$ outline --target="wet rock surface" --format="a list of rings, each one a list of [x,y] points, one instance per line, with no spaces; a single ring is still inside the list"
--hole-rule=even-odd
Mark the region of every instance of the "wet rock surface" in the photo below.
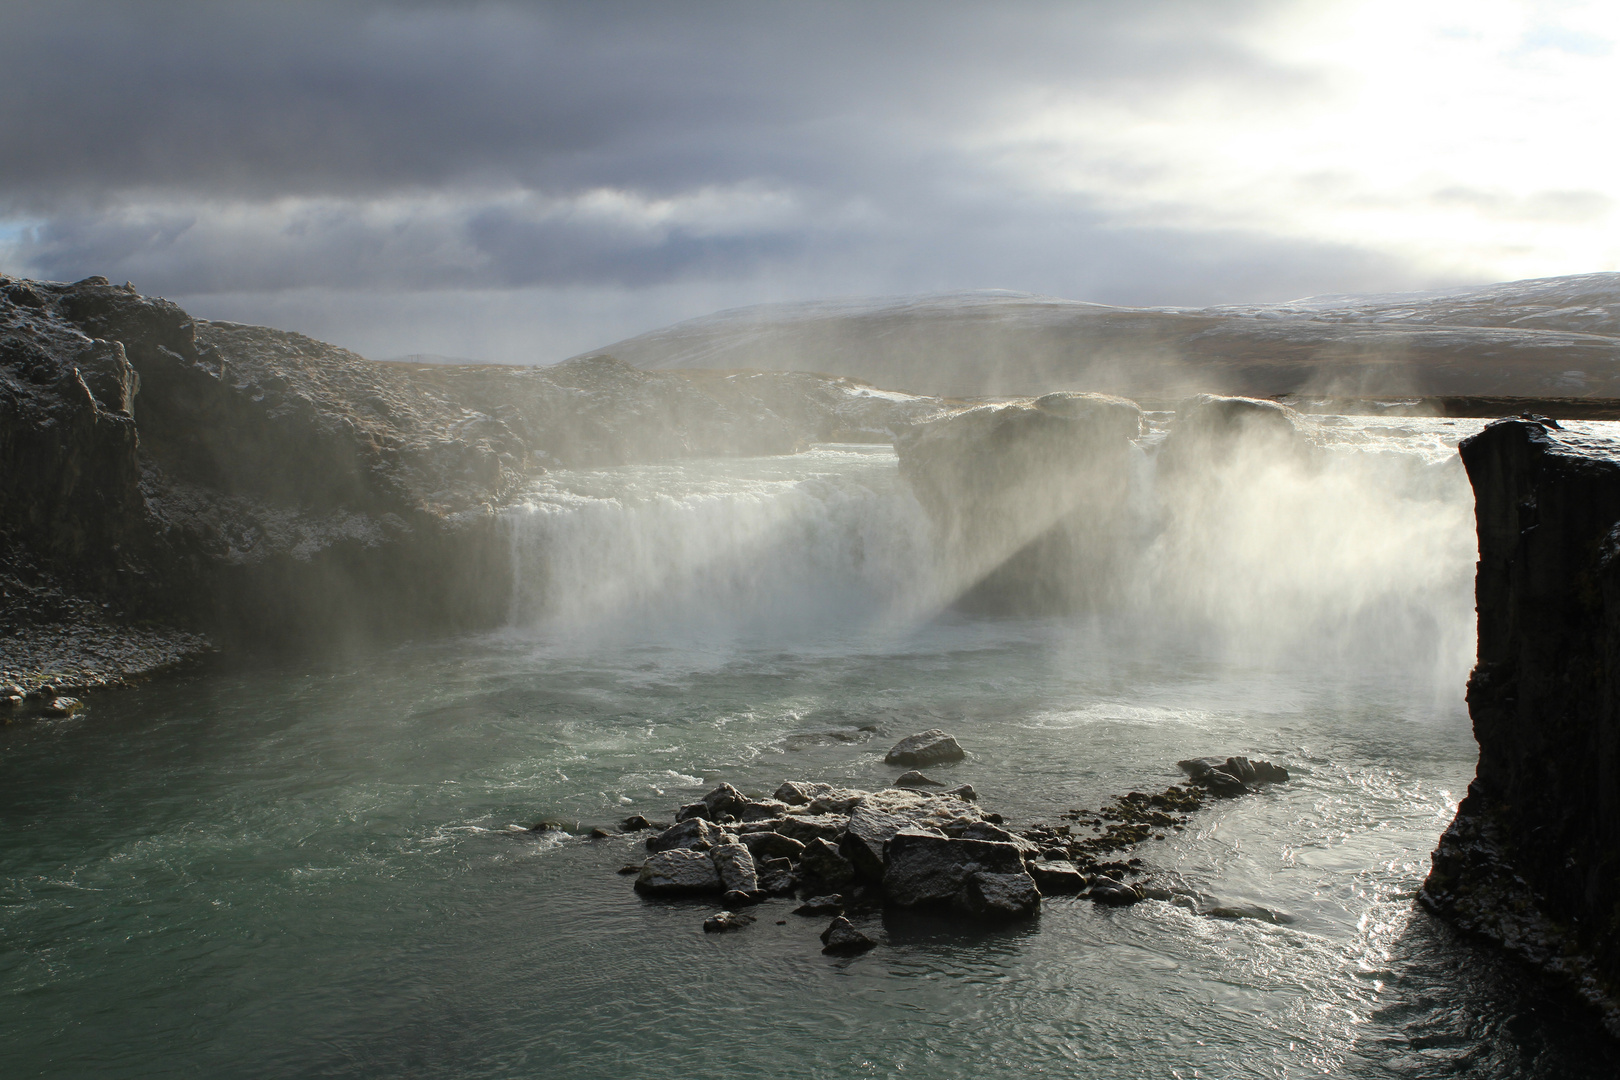
[[[1198,786],[1218,795],[1231,796],[1249,793],[1262,784],[1287,782],[1289,778],[1286,769],[1267,762],[1253,762],[1243,757],[1230,757],[1222,761],[1211,758],[1188,759],[1177,763],[1178,767]]]
[[[683,848],[679,848],[650,855],[643,866],[635,884],[638,891],[658,895],[675,895],[695,893],[713,893],[722,891],[722,879],[714,861],[707,853]]]
[[[1199,775],[1214,771],[1238,785],[1189,783],[1152,794],[1130,791],[1095,811],[1069,810],[1059,815],[1064,824],[1011,826],[998,814],[950,792],[894,788],[875,792],[804,781],[785,781],[768,801],[724,783],[687,808],[714,809],[720,822],[695,815],[644,840],[650,853],[637,872],[636,889],[648,897],[719,896],[730,910],[798,896],[792,912],[806,917],[836,915],[824,952],[854,955],[876,945],[855,923],[885,911],[935,911],[983,924],[1028,919],[1039,914],[1043,897],[1078,896],[1112,908],[1160,898],[1199,910],[1200,898],[1180,895],[1146,881],[1141,859],[1121,857],[1141,842],[1183,825],[1208,799],[1254,793],[1262,782],[1286,782],[1287,770],[1267,762],[1235,758],[1188,759]],[[726,811],[766,805],[778,816],[747,822]],[[1218,917],[1286,920],[1235,909],[1213,908],[1202,913]],[[746,923],[727,920],[704,930],[733,930]]]
[[[886,764],[905,766],[925,766],[960,761],[965,757],[965,753],[954,737],[939,729],[931,729],[904,738],[888,751],[885,760]],[[919,776],[922,782],[909,784],[897,783],[897,786],[929,786],[935,783],[918,773],[908,773],[900,779]]]
[[[873,949],[876,943],[862,933],[845,917],[838,915],[820,936],[824,953],[836,955],[854,955]]]
[[[1564,980],[1600,1010],[1610,1031],[1620,1036],[1620,750],[1620,457],[1611,446],[1562,430],[1547,420],[1524,418],[1499,421],[1461,444],[1462,459],[1475,493],[1479,551],[1476,591],[1479,660],[1469,679],[1467,699],[1480,752],[1477,775],[1432,857],[1433,868],[1418,898],[1430,910]]]
[[[706,919],[703,925],[703,930],[707,933],[717,933],[738,930],[756,921],[754,916],[744,913],[727,910],[716,914]]]

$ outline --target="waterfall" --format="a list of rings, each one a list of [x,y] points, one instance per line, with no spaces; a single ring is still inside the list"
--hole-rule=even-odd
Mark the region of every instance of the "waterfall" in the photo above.
[[[1460,679],[1472,661],[1472,497],[1454,451],[1454,429],[1442,444],[1431,421],[1409,428],[1325,427],[1313,435],[1322,453],[1309,462],[1242,453],[1189,483],[1159,477],[1153,438],[1132,459],[1128,499],[1119,507],[1127,551],[1089,564],[1083,545],[1058,549],[1073,553],[1065,574],[1114,577],[1106,611],[1091,611],[1115,637],[1261,660],[1283,654],[1344,668],[1429,665],[1448,686]],[[549,474],[524,502],[505,512],[512,561],[511,630],[588,641],[604,635],[797,642],[828,633],[853,642],[869,632],[903,630],[937,615],[974,583],[957,580],[926,513],[899,476],[888,447],[826,447],[791,457],[717,460]]]
[[[757,637],[898,626],[937,607],[931,576],[932,540],[926,515],[896,474],[889,448],[822,448],[788,458],[702,461],[675,466],[630,467],[554,476],[505,515],[514,566],[510,621],[514,629],[571,633],[706,634]]]

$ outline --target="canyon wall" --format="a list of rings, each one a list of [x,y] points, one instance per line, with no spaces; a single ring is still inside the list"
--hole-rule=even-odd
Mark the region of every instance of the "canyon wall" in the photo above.
[[[327,648],[347,642],[445,633],[497,625],[509,610],[511,565],[496,515],[547,470],[602,467],[695,457],[791,453],[821,439],[887,441],[912,418],[939,410],[934,400],[877,391],[853,380],[788,373],[644,372],[601,354],[546,368],[378,363],[296,333],[193,319],[177,306],[96,277],[72,284],[0,279],[0,675],[20,685],[94,686],[217,645],[242,651]]]
[[[1433,857],[1433,869],[1419,897],[1427,907],[1468,931],[1487,937],[1536,965],[1560,973],[1603,1010],[1612,1031],[1620,1030],[1620,769],[1620,721],[1615,712],[1620,693],[1620,458],[1613,446],[1529,418],[1498,421],[1460,445],[1475,496],[1480,558],[1477,572],[1478,662],[1468,684],[1468,704],[1481,754],[1476,777]]]

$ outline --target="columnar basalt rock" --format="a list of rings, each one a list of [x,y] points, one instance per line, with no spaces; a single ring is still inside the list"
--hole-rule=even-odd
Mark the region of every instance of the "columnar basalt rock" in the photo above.
[[[1522,418],[1499,421],[1461,444],[1461,454],[1476,496],[1479,555],[1476,589],[1479,652],[1466,695],[1481,755],[1476,776],[1433,857],[1433,868],[1419,897],[1426,906],[1468,930],[1494,939],[1530,961],[1570,977],[1576,987],[1604,1010],[1610,1028],[1620,1035],[1620,782],[1620,475],[1620,448],[1565,431],[1548,421]]]

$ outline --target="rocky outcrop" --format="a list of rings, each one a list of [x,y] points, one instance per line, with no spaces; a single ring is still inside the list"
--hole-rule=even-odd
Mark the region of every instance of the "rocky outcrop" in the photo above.
[[[1142,552],[1158,544],[1158,574],[1179,573],[1190,566],[1218,572],[1207,564],[1209,523],[1228,509],[1234,495],[1271,481],[1280,465],[1296,468],[1309,477],[1324,461],[1300,414],[1276,402],[1201,394],[1180,403],[1164,437],[1155,445],[1136,403],[1101,395],[1058,392],[1035,399],[949,412],[914,425],[895,442],[902,473],[935,523],[948,603],[977,612],[1039,614],[1116,609],[1141,601],[1140,585],[1149,575]],[[1165,593],[1197,607],[1185,583],[1165,581]]]
[[[882,879],[885,897],[897,906],[951,905],[965,912],[978,915],[1033,914],[1039,907],[1039,891],[1026,873],[1018,848],[1014,844],[954,837],[932,830],[908,828],[896,832],[889,845],[887,862]],[[1012,891],[999,881],[986,886],[993,895],[1014,891],[1025,900],[1012,913],[970,898],[969,891],[983,877],[997,879],[1016,877],[1027,879],[1027,886]]]
[[[970,610],[1035,612],[1071,610],[1107,602],[1117,581],[1113,566],[1123,552],[1129,525],[1125,512],[1143,416],[1136,403],[1103,395],[1055,393],[1034,400],[984,406],[950,413],[913,425],[895,443],[902,473],[938,527],[941,550],[961,606]]]
[[[1287,770],[1268,762],[1232,757],[1183,761],[1190,773],[1219,776],[1222,782],[1198,782],[1151,795],[1131,791],[1090,814],[1075,809],[1061,815],[1071,823],[1055,826],[1034,824],[1018,833],[1003,827],[1001,814],[987,813],[956,793],[927,793],[900,787],[874,792],[803,781],[784,781],[771,800],[754,798],[725,783],[682,809],[687,819],[645,838],[646,860],[618,871],[637,874],[636,890],[649,897],[721,896],[725,908],[734,909],[796,894],[804,899],[794,914],[840,916],[822,937],[827,953],[856,955],[874,946],[845,915],[874,916],[880,911],[933,910],[991,923],[1037,916],[1044,895],[1081,896],[1107,906],[1123,906],[1153,898],[1199,909],[1200,898],[1124,879],[1143,876],[1140,859],[1119,860],[1123,853],[1170,828],[1181,829],[1206,798],[1252,794],[1260,784],[1287,781]],[[720,913],[703,925],[706,932],[739,929],[748,921]],[[653,828],[644,816],[625,820],[626,830]],[[748,808],[767,808],[774,816],[749,820]]]
[[[1187,759],[1177,763],[1178,767],[1189,777],[1192,783],[1217,795],[1230,796],[1250,793],[1263,784],[1288,782],[1289,776],[1286,769],[1268,762],[1251,762],[1248,758],[1235,756],[1222,761],[1212,758]]]
[[[954,737],[939,729],[930,729],[924,732],[908,736],[897,743],[886,753],[885,764],[904,766],[926,766],[961,761],[966,753]],[[908,772],[898,779],[895,786],[906,787],[945,786],[917,772]]]
[[[1178,404],[1174,423],[1158,451],[1159,473],[1162,480],[1173,483],[1184,478],[1193,483],[1202,482],[1209,470],[1229,463],[1235,454],[1246,453],[1269,459],[1306,456],[1315,448],[1300,431],[1300,418],[1293,409],[1273,401],[1200,394]]]
[[[94,686],[198,652],[212,640],[236,649],[328,647],[346,642],[492,626],[508,611],[510,563],[495,515],[542,471],[721,455],[790,453],[824,437],[875,438],[940,404],[821,376],[645,372],[600,354],[545,368],[376,362],[295,333],[193,319],[174,304],[92,277],[73,285],[0,279],[0,583],[6,602],[0,620],[0,673],[31,690],[52,680],[65,686]]]
[[[1468,684],[1468,703],[1480,752],[1477,774],[1433,857],[1433,868],[1419,897],[1431,910],[1543,967],[1562,973],[1606,1012],[1610,1028],[1620,1035],[1620,648],[1620,455],[1613,446],[1560,430],[1549,421],[1523,418],[1499,421],[1461,444],[1462,458],[1475,492],[1479,548],[1477,583],[1478,661]]]

